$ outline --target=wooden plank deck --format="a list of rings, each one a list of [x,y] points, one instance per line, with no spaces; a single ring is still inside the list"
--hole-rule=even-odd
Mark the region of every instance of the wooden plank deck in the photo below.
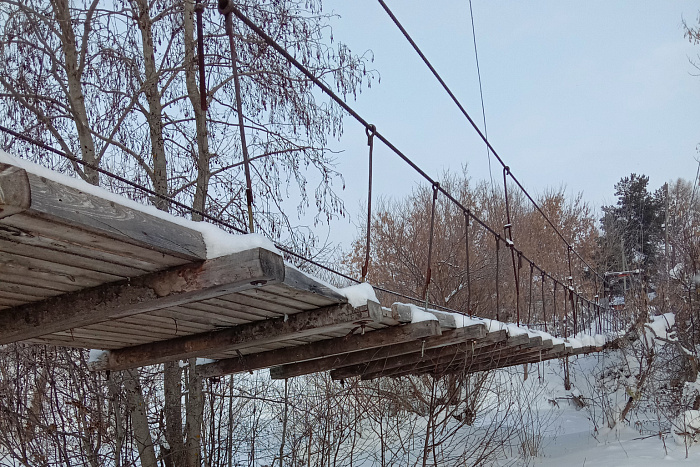
[[[333,379],[362,378],[486,370],[565,356],[596,349],[576,348],[532,333],[514,332],[512,328],[495,329],[461,316],[430,310],[435,320],[414,323],[412,306],[397,303],[386,309],[371,301],[353,307],[341,293],[287,265],[279,253],[261,247],[251,247],[207,260],[207,245],[201,232],[180,222],[96,191],[93,187],[60,181],[0,162],[0,344],[22,341],[63,346],[109,350],[101,360],[93,363],[93,369],[122,369],[194,357],[207,357],[218,361],[197,367],[204,377],[269,368],[273,378],[287,378],[320,371],[330,371]]]

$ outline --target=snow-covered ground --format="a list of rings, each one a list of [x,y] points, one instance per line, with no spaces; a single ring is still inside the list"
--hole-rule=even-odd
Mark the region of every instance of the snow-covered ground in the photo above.
[[[695,445],[688,447],[676,443],[671,433],[658,434],[658,424],[656,420],[637,419],[631,425],[619,424],[613,429],[597,426],[592,419],[596,415],[590,412],[595,409],[583,408],[575,404],[571,396],[582,396],[585,402],[589,388],[583,387],[595,369],[604,365],[603,356],[593,354],[572,361],[571,367],[574,386],[571,391],[564,390],[559,362],[550,362],[545,371],[548,377],[547,389],[543,393],[549,403],[545,405],[540,402],[537,408],[542,411],[552,411],[555,416],[543,439],[541,454],[532,461],[532,465],[545,467],[566,466],[590,466],[611,467],[615,466],[656,467],[660,465],[700,465],[700,445]],[[516,466],[524,463],[522,459],[511,459]],[[553,405],[550,401],[556,401],[557,405]],[[576,387],[577,381],[582,387]]]
[[[685,446],[677,445],[670,434],[666,434],[662,440],[659,435],[637,430],[628,426],[619,426],[612,430],[605,428],[596,432],[585,410],[576,410],[572,405],[559,403],[558,417],[552,428],[555,433],[545,436],[543,454],[533,464],[544,467],[566,466],[570,467],[581,466],[616,467],[618,466],[655,467],[659,465],[700,465],[700,446],[695,445],[686,450]]]
[[[561,421],[562,433],[548,443],[543,457],[536,460],[535,465],[546,467],[565,466],[569,467],[582,466],[615,467],[623,466],[648,467],[683,465],[700,465],[700,450],[695,446],[689,449],[687,459],[685,447],[676,445],[670,436],[664,441],[654,435],[642,434],[628,427],[611,432],[598,434],[595,439],[591,434],[590,425],[585,418],[565,411],[562,415]]]

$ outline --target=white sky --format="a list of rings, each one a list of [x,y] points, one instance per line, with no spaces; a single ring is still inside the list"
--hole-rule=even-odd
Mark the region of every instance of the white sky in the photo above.
[[[473,5],[486,112],[489,140],[530,193],[537,194],[549,187],[565,186],[570,194],[581,192],[594,209],[614,202],[614,183],[633,172],[649,175],[652,190],[667,181],[681,177],[692,180],[697,169],[696,146],[700,139],[700,79],[689,62],[700,50],[683,38],[682,19],[695,24],[699,5],[689,1],[597,1],[575,2],[547,1],[474,1]],[[473,181],[489,179],[487,152],[478,137],[376,0],[325,0],[323,10],[341,15],[333,23],[335,39],[345,42],[356,54],[372,49],[381,80],[350,104],[429,174],[438,178],[444,170],[457,171],[466,163]],[[468,1],[446,1],[386,0],[388,4],[475,120],[482,120],[471,30]],[[346,178],[345,202],[354,223],[366,199],[367,173],[367,151],[365,131],[352,119],[347,117],[343,139],[333,147],[345,151],[338,156],[339,168]],[[375,195],[399,197],[408,193],[421,180],[378,141],[375,150]],[[356,232],[344,220],[331,226],[331,239],[347,245]],[[494,181],[502,180],[501,167],[492,159]]]

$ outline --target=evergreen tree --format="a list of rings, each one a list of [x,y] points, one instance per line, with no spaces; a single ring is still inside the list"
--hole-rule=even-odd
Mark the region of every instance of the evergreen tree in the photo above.
[[[614,270],[618,271],[638,268],[644,270],[644,277],[649,277],[656,263],[660,242],[663,236],[664,206],[664,190],[658,190],[652,194],[648,188],[649,177],[642,175],[633,174],[628,177],[623,177],[615,186],[616,205],[602,207],[604,215],[601,219],[601,226],[603,233],[601,237],[601,264],[607,271]]]

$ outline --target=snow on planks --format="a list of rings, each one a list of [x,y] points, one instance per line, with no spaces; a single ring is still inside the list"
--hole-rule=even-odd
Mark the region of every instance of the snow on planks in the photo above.
[[[272,378],[283,378],[329,370],[336,380],[358,375],[364,378],[487,369],[561,357],[575,352],[595,350],[591,345],[571,346],[550,337],[488,320],[480,320],[397,303],[386,309],[375,302],[372,288],[365,286],[364,294],[339,291],[287,265],[269,241],[219,232],[212,237],[211,226],[185,221],[96,188],[0,153],[0,344],[22,341],[74,347],[110,350],[92,364],[94,369],[122,369],[194,357],[209,357],[218,361],[198,367],[204,377],[272,367]]]

